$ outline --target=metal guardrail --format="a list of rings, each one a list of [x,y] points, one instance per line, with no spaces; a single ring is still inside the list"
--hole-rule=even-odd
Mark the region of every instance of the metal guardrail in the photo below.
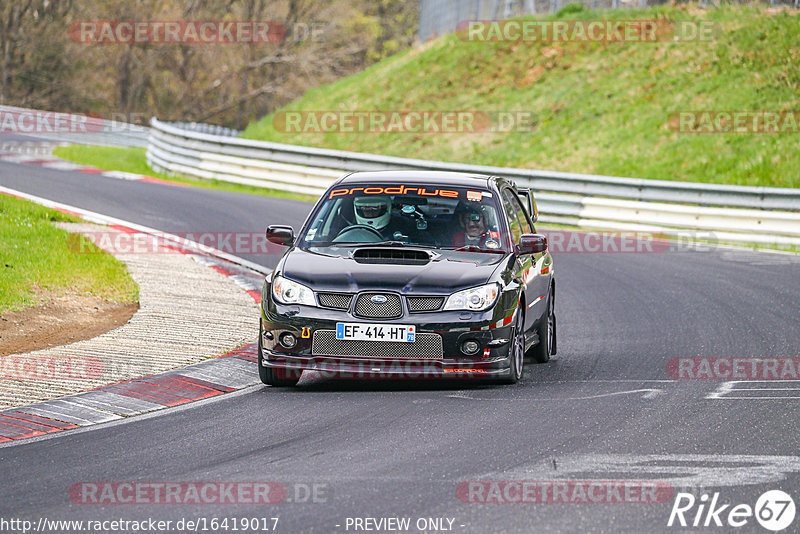
[[[512,179],[520,186],[533,188],[536,192],[542,221],[648,232],[679,233],[689,230],[716,233],[730,241],[783,244],[800,244],[800,189],[735,186],[639,179],[419,160],[259,141],[205,133],[152,119],[147,154],[148,162],[155,170],[316,195],[320,194],[337,178],[348,171],[399,169],[436,170],[495,175]]]
[[[186,122],[172,122],[171,124],[176,127],[186,130],[208,134],[234,137],[238,137],[242,132],[238,130],[208,123]]]

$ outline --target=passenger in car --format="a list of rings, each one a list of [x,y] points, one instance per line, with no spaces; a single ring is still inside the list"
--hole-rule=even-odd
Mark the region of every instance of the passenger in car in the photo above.
[[[487,215],[484,208],[480,205],[470,206],[460,203],[455,212],[455,215],[461,228],[456,231],[452,238],[451,243],[453,247],[458,248],[471,245],[481,248],[487,248],[487,242],[491,237],[488,227]]]

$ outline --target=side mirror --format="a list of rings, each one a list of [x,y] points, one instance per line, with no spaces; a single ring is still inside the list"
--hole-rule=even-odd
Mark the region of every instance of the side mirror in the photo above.
[[[269,242],[284,246],[291,246],[294,242],[294,232],[292,226],[276,225],[269,225],[266,230],[266,237]]]
[[[518,243],[515,248],[515,252],[520,255],[546,252],[548,247],[547,236],[540,234],[522,234]]]

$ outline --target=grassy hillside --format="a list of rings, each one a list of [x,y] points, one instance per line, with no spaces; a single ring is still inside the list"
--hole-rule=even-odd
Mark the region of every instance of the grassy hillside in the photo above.
[[[284,133],[275,129],[272,114],[246,128],[244,137],[281,142],[437,160],[660,179],[755,185],[800,187],[800,133],[766,134],[693,134],[674,131],[670,113],[688,110],[800,110],[800,15],[795,11],[768,10],[757,7],[724,7],[702,10],[686,5],[638,10],[576,11],[570,5],[552,19],[658,19],[709,21],[717,30],[712,41],[665,41],[653,43],[615,42],[606,43],[562,42],[501,43],[467,42],[451,34],[383,61],[361,73],[315,89],[281,110],[471,110],[488,111],[521,110],[534,112],[538,124],[532,132],[451,134],[421,133]]]

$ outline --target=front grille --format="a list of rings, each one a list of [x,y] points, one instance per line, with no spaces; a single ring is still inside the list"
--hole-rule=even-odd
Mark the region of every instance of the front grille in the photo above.
[[[364,293],[359,296],[355,308],[355,314],[362,317],[375,318],[392,318],[402,316],[402,308],[399,296],[394,294],[372,293]],[[380,302],[376,303],[371,300],[375,296],[382,296],[386,298],[385,302]]]
[[[352,298],[352,295],[348,294],[332,293],[318,293],[319,302],[322,307],[345,310],[349,309]]]
[[[414,359],[435,360],[443,358],[443,348],[441,335],[432,333],[417,333],[414,342],[407,343],[399,342],[337,340],[335,330],[318,330],[313,333],[312,346],[312,356],[343,356],[359,358],[392,359]]]
[[[407,297],[408,310],[413,313],[434,311],[439,309],[443,303],[445,297]]]

